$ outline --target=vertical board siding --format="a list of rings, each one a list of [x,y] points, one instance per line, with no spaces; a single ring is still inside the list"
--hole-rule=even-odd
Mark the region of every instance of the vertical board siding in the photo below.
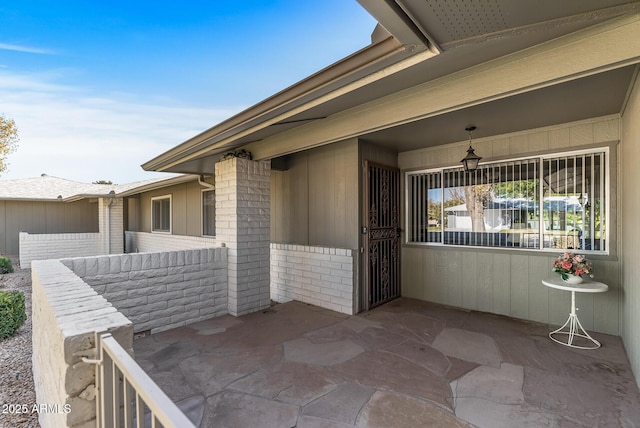
[[[624,198],[620,197],[621,213],[621,234],[622,238],[621,247],[621,277],[618,292],[623,303],[619,319],[621,324],[622,336],[636,379],[640,384],[640,244],[640,229],[639,225],[640,203],[638,196],[638,183],[640,183],[640,170],[637,166],[640,160],[640,81],[637,77],[622,119],[621,127],[623,131],[620,153],[621,175],[622,187],[619,194],[626,194]],[[598,311],[607,309],[601,306],[602,302],[597,302]]]
[[[402,295],[453,306],[499,314],[555,325],[563,324],[570,310],[570,293],[550,289],[541,284],[542,279],[552,274],[551,265],[556,255],[552,253],[506,250],[404,245],[402,249]],[[597,145],[607,145],[620,139],[620,119],[616,117],[604,117],[595,119],[496,137],[474,140],[474,149],[487,161],[502,157],[508,158],[542,153],[550,149],[557,151]],[[623,327],[619,323],[621,307],[620,263],[617,258],[617,252],[618,183],[616,179],[618,172],[616,149],[611,152],[610,214],[609,237],[611,255],[588,257],[594,262],[597,278],[611,287],[608,292],[595,295],[578,294],[579,317],[585,328],[603,333],[620,334]],[[457,165],[466,148],[467,141],[448,145],[400,153],[397,158],[402,171]],[[640,313],[640,297],[633,311]],[[633,179],[640,182],[640,173]],[[637,260],[640,251],[634,249]],[[638,353],[640,358],[640,343],[637,343]],[[403,229],[406,219],[403,211]],[[640,154],[635,159],[640,162]]]
[[[178,235],[199,237],[202,236],[201,214],[202,206],[202,186],[194,180],[189,182],[141,193],[136,199],[129,197],[129,201],[137,199],[137,206],[135,210],[130,210],[129,223],[129,230],[137,232],[151,232],[151,198],[167,195],[171,195],[171,231],[173,235]]]
[[[356,139],[321,147],[292,155],[287,158],[287,170],[274,173],[271,179],[271,206],[278,214],[271,217],[272,242],[343,248],[359,248],[358,212],[359,202],[358,178],[359,174],[358,161],[358,143]]]
[[[75,202],[69,202],[53,201],[49,202],[37,201],[0,201],[0,254],[19,255],[19,232],[24,231],[33,234],[78,233],[98,233],[98,204],[85,200]]]

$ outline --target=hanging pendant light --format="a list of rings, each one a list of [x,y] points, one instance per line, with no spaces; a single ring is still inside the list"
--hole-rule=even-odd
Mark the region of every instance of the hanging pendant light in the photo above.
[[[465,171],[470,172],[474,171],[477,169],[479,162],[482,158],[474,153],[474,149],[473,149],[471,144],[472,140],[472,132],[477,128],[472,125],[465,128],[465,129],[469,134],[469,148],[467,151],[467,155],[461,161],[464,167]]]

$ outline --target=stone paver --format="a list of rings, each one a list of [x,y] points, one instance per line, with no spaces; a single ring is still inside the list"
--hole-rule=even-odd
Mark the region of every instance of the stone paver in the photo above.
[[[604,346],[592,351],[573,350],[550,341],[547,336],[548,326],[483,313],[458,310],[424,302],[401,298],[361,315],[351,317],[298,302],[276,305],[267,310],[237,318],[227,316],[137,339],[134,343],[136,358],[141,365],[198,427],[280,427],[321,428],[373,427],[536,427],[640,427],[640,395],[619,337],[596,335]]]

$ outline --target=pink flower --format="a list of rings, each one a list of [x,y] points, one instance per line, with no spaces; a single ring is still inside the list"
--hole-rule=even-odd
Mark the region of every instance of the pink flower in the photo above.
[[[562,268],[567,270],[571,270],[572,266],[573,266],[571,262],[567,260],[566,260],[562,262]]]
[[[573,259],[574,262],[576,263],[580,263],[584,261],[584,257],[581,255],[575,255]]]
[[[585,275],[585,271],[582,269],[581,268],[577,268],[574,273],[574,275],[579,276],[583,275],[584,273]]]

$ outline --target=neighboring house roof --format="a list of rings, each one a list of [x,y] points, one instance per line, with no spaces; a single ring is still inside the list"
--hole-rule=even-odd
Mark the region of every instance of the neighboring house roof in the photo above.
[[[606,0],[575,2],[512,0],[449,3],[436,0],[397,0],[393,2],[358,0],[380,23],[367,47],[229,119],[197,135],[142,165],[147,170],[193,173],[208,172],[215,161],[227,152],[241,148],[252,152],[255,159],[269,159],[298,151],[355,137],[401,152],[429,146],[459,142],[466,136],[464,129],[471,117],[478,122],[477,138],[620,113],[639,55],[638,45],[628,41],[638,40],[640,1]]]
[[[95,184],[79,182],[44,174],[38,177],[4,180],[0,181],[0,200],[16,200],[47,201],[60,200],[66,202],[70,202],[82,199],[113,196],[123,197],[150,190],[190,181],[196,180],[200,177],[193,175],[181,175],[144,180],[126,184],[116,185]]]

